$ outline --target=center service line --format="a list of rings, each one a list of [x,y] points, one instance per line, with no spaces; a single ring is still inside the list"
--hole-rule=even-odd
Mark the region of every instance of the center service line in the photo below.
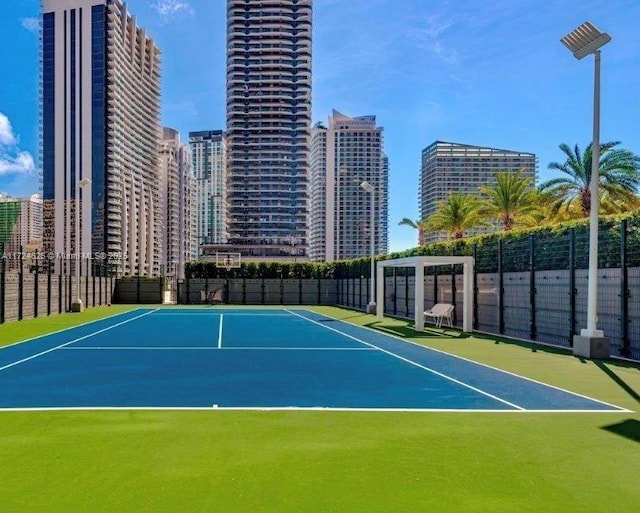
[[[75,339],[31,356],[27,357],[4,366],[0,367],[0,371],[1,371],[19,364],[33,359],[56,350],[63,348],[71,344],[88,338],[104,332],[119,326],[148,315],[159,310],[155,309],[135,317],[130,318],[126,320],[81,337]]]
[[[221,349],[222,347],[222,342],[223,322],[223,318],[224,314],[221,314],[220,317],[219,331],[218,338],[218,349]]]

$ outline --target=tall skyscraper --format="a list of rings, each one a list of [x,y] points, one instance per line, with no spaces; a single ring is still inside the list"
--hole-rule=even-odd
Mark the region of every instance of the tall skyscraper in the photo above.
[[[311,110],[312,0],[227,0],[227,121],[229,189],[229,243],[246,256],[265,257],[278,257],[294,251],[307,254],[307,189]]]
[[[190,132],[189,136],[192,158],[192,164],[196,181],[196,208],[197,239],[198,247],[202,244],[224,244],[227,240],[227,202],[226,198],[227,162],[227,147],[226,136],[222,130]]]
[[[101,253],[120,258],[119,270],[124,273],[154,274],[158,272],[160,251],[158,217],[159,178],[158,173],[160,78],[160,50],[128,12],[122,0],[43,0],[42,41],[41,114],[45,250],[65,255],[71,259]],[[79,238],[75,232],[80,225]]]
[[[160,261],[161,269],[164,273],[184,279],[184,264],[196,258],[196,191],[195,180],[191,166],[191,155],[188,145],[181,143],[179,133],[171,128],[164,127],[160,155],[160,219],[162,248]]]
[[[388,247],[388,160],[383,150],[383,128],[376,125],[376,116],[348,117],[335,110],[328,121],[328,127],[318,123],[313,130],[311,149],[310,196],[310,259],[317,261],[331,261],[366,256],[370,255],[371,194],[360,185],[365,181],[373,186],[374,250],[376,254],[387,254]]]
[[[507,170],[516,171],[523,168],[523,176],[536,179],[537,169],[537,160],[535,154],[440,141],[436,141],[423,150],[419,186],[419,198],[420,219],[425,220],[436,211],[436,202],[445,198],[453,192],[478,193],[481,186],[490,186],[495,180],[494,173]],[[425,237],[425,242],[434,241],[437,237],[434,235]]]

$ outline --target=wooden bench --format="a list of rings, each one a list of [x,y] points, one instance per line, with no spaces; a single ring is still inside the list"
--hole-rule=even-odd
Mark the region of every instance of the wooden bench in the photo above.
[[[434,305],[431,309],[424,312],[425,322],[427,317],[434,319],[435,324],[438,328],[442,327],[443,321],[446,321],[449,327],[453,327],[452,324],[452,316],[454,309],[454,305],[443,303],[439,303]]]

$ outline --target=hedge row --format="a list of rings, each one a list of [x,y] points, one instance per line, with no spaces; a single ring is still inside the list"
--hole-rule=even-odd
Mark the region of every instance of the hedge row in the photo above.
[[[573,243],[574,266],[579,269],[588,269],[589,237],[589,220],[579,220],[548,227],[475,236],[452,241],[433,243],[403,251],[377,257],[378,260],[420,256],[476,256],[475,268],[478,273],[498,272],[499,250],[502,240],[502,268],[506,272],[530,271],[530,258],[533,245],[535,270],[561,270],[570,268],[570,252]],[[186,265],[185,274],[190,278],[320,278],[370,277],[370,260],[368,256],[358,259],[328,263],[301,262],[297,263],[275,262],[255,262],[243,263],[240,269],[227,270],[215,266],[213,262],[191,262]],[[621,267],[622,243],[623,232],[627,237],[627,267],[640,267],[640,214],[635,213],[630,215],[602,217],[599,224],[599,268]],[[388,269],[398,275],[413,274],[413,269]],[[436,270],[442,273],[449,273],[452,269],[445,267]],[[626,224],[626,233],[622,229],[623,220]]]

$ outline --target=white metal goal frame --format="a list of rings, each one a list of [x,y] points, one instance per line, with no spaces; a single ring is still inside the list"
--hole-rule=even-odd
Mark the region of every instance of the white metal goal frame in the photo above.
[[[376,268],[376,311],[377,319],[382,321],[384,310],[384,269],[388,267],[402,267],[415,268],[415,295],[414,308],[415,330],[421,332],[424,328],[424,281],[424,267],[463,264],[463,300],[462,325],[463,332],[471,332],[473,328],[473,283],[474,261],[473,257],[467,256],[444,256],[440,257],[430,256],[418,256],[378,261]]]

